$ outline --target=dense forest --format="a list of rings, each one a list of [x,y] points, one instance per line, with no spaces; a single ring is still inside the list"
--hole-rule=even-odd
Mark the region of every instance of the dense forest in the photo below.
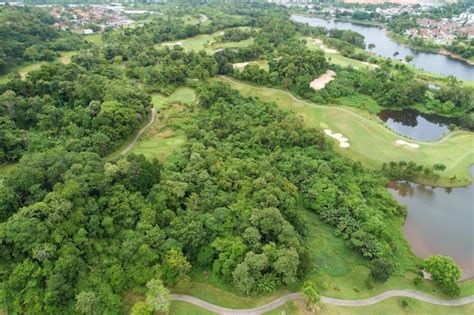
[[[161,280],[169,289],[189,286],[192,271],[203,270],[211,273],[224,284],[244,294],[268,293],[297,284],[316,266],[308,248],[308,225],[304,212],[313,212],[373,268],[374,280],[384,281],[393,273],[402,274],[413,266],[414,256],[400,231],[407,210],[398,204],[387,190],[388,177],[395,179],[428,171],[412,163],[389,163],[380,173],[337,155],[321,130],[305,128],[302,118],[255,98],[246,98],[214,77],[218,74],[225,74],[256,83],[285,88],[302,97],[329,104],[343,96],[359,93],[369,96],[385,107],[408,107],[415,103],[430,104],[437,111],[465,113],[472,109],[472,98],[455,79],[438,91],[431,91],[405,67],[382,62],[376,70],[362,70],[331,65],[320,50],[308,50],[303,36],[322,36],[330,43],[345,48],[349,55],[364,46],[363,37],[353,32],[331,32],[292,23],[279,7],[269,11],[262,3],[254,6],[207,7],[208,24],[184,25],[180,19],[183,15],[203,13],[201,8],[173,8],[141,27],[116,29],[103,34],[103,45],[83,45],[68,65],[52,62],[22,77],[16,74],[0,87],[0,163],[17,162],[14,168],[0,179],[0,300],[7,314],[89,314],[87,303],[98,314],[115,314],[123,312],[123,296],[130,292],[141,294]],[[192,86],[198,93],[198,103],[186,108],[193,113],[186,121],[174,122],[175,126],[188,140],[163,161],[133,154],[111,158],[111,154],[146,121],[153,106],[151,92],[168,95],[181,86]],[[217,32],[222,31],[219,42],[255,39],[250,46],[221,50],[211,54],[161,46],[156,44]],[[51,48],[66,35],[51,30],[24,40],[12,41],[27,50],[39,41]],[[337,71],[337,78],[321,91],[310,90],[308,83],[330,69]],[[238,71],[232,63],[259,60],[268,61],[268,71],[252,64]],[[28,15],[31,9],[6,8],[1,13],[18,10]],[[25,22],[27,26],[21,33],[29,34],[31,25]],[[45,18],[40,30],[51,22]],[[235,29],[242,26],[253,27],[249,30]]]
[[[0,49],[0,75],[5,73],[24,62],[51,61],[55,59],[59,56],[58,52],[74,50],[87,45],[79,35],[56,30],[50,26],[55,22],[53,17],[45,11],[28,6],[26,7],[19,7],[7,5],[2,5],[0,9]]]
[[[83,292],[93,292],[99,300],[104,313],[117,313],[121,306],[120,299],[127,290],[142,287],[149,279],[161,275],[168,285],[185,285],[187,275],[168,262],[167,255],[174,255],[194,266],[211,269],[224,280],[243,292],[267,292],[293,283],[302,277],[312,264],[304,245],[306,227],[302,215],[302,206],[319,214],[322,220],[334,226],[349,245],[371,259],[382,258],[397,266],[397,256],[405,251],[407,246],[393,225],[404,212],[385,189],[386,182],[380,176],[336,155],[325,142],[321,132],[304,128],[301,119],[277,109],[275,105],[244,98],[221,83],[211,82],[200,91],[200,111],[194,120],[182,127],[189,140],[187,145],[167,159],[164,164],[133,155],[111,162],[105,162],[95,153],[75,153],[59,150],[27,156],[5,179],[2,185],[0,239],[4,249],[1,254],[4,281],[3,298],[9,312],[67,313],[73,309],[75,296]]]

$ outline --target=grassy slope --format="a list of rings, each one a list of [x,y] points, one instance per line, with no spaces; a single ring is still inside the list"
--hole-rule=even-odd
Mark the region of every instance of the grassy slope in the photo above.
[[[232,87],[247,95],[257,96],[263,100],[275,102],[280,108],[291,110],[302,116],[306,124],[311,127],[328,128],[336,132],[340,132],[349,139],[350,148],[341,148],[335,144],[335,149],[345,156],[360,161],[365,165],[372,168],[379,169],[383,163],[395,160],[414,161],[418,163],[431,166],[436,163],[443,163],[448,168],[441,174],[442,178],[434,184],[441,186],[459,186],[468,184],[471,180],[468,170],[469,165],[474,164],[474,133],[465,131],[459,131],[451,133],[438,142],[422,142],[409,139],[392,132],[380,121],[365,111],[337,106],[325,106],[317,105],[311,102],[297,99],[289,93],[283,90],[259,87],[226,78],[225,79]],[[394,142],[398,139],[404,139],[409,142],[418,143],[421,148],[411,149],[397,146]],[[451,176],[456,176],[456,180],[450,181]]]
[[[25,64],[15,69],[22,77],[25,77],[28,73],[32,71],[37,70],[43,65],[47,64],[49,62],[43,61],[40,62]],[[61,52],[59,57],[55,61],[60,62],[66,64],[70,63],[71,59],[72,56],[78,52],[76,51],[70,51],[68,52]],[[8,76],[12,73],[11,72],[0,76],[0,84],[5,83],[9,80]]]
[[[152,101],[157,112],[157,117],[155,123],[148,129],[130,152],[137,154],[142,154],[149,158],[157,157],[162,159],[172,152],[174,148],[182,144],[186,141],[185,135],[167,128],[167,123],[174,119],[177,119],[176,115],[182,110],[181,106],[175,104],[185,104],[190,105],[195,102],[196,96],[193,89],[182,87],[177,89],[174,93],[167,97],[159,94],[153,95]]]
[[[164,42],[156,45],[156,47],[162,47],[169,44],[180,42],[183,48],[188,51],[194,51],[196,52],[202,50],[209,54],[214,54],[215,49],[222,48],[236,48],[247,47],[253,43],[253,38],[249,39],[238,42],[228,42],[218,43],[214,42],[218,36],[222,35],[224,31],[219,31],[212,34],[203,34],[193,37],[185,39],[172,41],[168,42]],[[243,26],[242,29],[246,29]]]

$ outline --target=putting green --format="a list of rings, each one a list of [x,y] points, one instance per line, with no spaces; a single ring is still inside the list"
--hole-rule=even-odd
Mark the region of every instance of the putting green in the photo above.
[[[436,163],[446,164],[446,170],[441,173],[441,178],[437,181],[419,181],[423,183],[449,187],[460,186],[470,183],[471,179],[469,172],[469,166],[474,164],[474,132],[460,131],[451,132],[439,140],[432,142],[415,141],[399,135],[390,130],[377,118],[365,111],[341,106],[325,106],[297,99],[290,93],[284,90],[255,86],[226,77],[220,77],[244,95],[260,97],[263,101],[274,102],[281,108],[291,110],[303,117],[306,124],[311,127],[327,128],[339,133],[348,138],[350,148],[340,148],[338,144],[334,146],[335,150],[347,157],[361,162],[366,166],[377,169],[381,167],[384,162],[397,161],[413,161],[419,164],[430,166]],[[418,144],[420,148],[416,149],[396,145],[395,141],[400,139]]]

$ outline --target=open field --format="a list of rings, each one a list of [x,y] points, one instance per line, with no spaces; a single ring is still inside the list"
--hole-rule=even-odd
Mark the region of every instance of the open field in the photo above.
[[[41,62],[32,63],[23,65],[15,69],[21,76],[23,78],[30,72],[36,70],[37,70],[42,66],[49,63],[50,62],[45,61],[41,61]],[[71,58],[75,53],[76,55],[77,51],[70,51],[68,52],[62,52],[61,51],[60,56],[54,61],[61,62],[64,64],[68,64],[71,62]],[[10,74],[14,71],[11,72],[0,76],[0,84],[8,82]]]
[[[102,39],[102,35],[99,33],[95,33],[97,34],[85,35],[84,37],[86,40],[97,46],[99,46],[103,43]]]
[[[146,130],[142,137],[130,151],[131,153],[142,154],[148,158],[156,158],[163,159],[173,151],[178,146],[182,144],[186,141],[185,135],[181,132],[174,130],[167,125],[171,121],[175,122],[179,117],[179,113],[184,109],[182,105],[191,105],[195,102],[196,97],[193,89],[182,87],[177,89],[174,93],[167,97],[159,94],[153,95],[152,100],[154,107],[157,112],[157,118],[152,126]]]
[[[449,133],[439,140],[432,142],[415,141],[394,133],[373,115],[369,115],[365,110],[359,110],[347,107],[335,106],[323,106],[295,98],[292,94],[284,90],[255,86],[234,80],[227,77],[221,77],[233,87],[245,95],[258,97],[265,101],[274,102],[281,108],[293,111],[302,117],[307,125],[311,127],[326,128],[343,134],[348,138],[351,145],[348,149],[335,146],[335,150],[347,157],[361,162],[366,166],[376,169],[380,169],[383,163],[402,160],[410,161],[429,166],[438,163],[446,164],[446,170],[441,173],[441,178],[435,182],[420,182],[448,187],[461,186],[470,183],[471,179],[468,169],[470,165],[474,164],[474,133],[465,131],[457,131]],[[395,142],[400,139],[419,144],[420,148],[416,149],[397,146]]]
[[[198,35],[194,37],[178,40],[160,43],[154,46],[158,48],[165,46],[173,46],[174,43],[182,47],[188,51],[195,51],[195,52],[203,50],[209,54],[213,54],[216,49],[223,48],[236,48],[247,47],[253,43],[253,38],[248,39],[238,42],[215,42],[217,37],[223,34],[224,31],[219,31],[212,34],[204,34]],[[243,26],[242,29],[246,29]]]

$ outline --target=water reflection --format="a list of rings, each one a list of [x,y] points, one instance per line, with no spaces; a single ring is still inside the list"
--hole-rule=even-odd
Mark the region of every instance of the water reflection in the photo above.
[[[376,27],[364,26],[354,24],[346,22],[330,21],[319,18],[308,17],[292,15],[291,19],[298,22],[307,23],[312,26],[318,26],[330,29],[335,28],[354,31],[361,34],[365,37],[365,44],[374,43],[375,47],[372,51],[376,54],[381,56],[393,58],[393,53],[398,52],[397,59],[403,59],[408,55],[415,57],[411,63],[417,67],[433,73],[448,75],[452,75],[460,79],[467,80],[474,80],[474,67],[464,62],[442,55],[434,53],[428,53],[416,51],[396,42],[388,37],[384,29]]]
[[[420,113],[419,111],[411,109],[406,109],[401,111],[391,110],[384,110],[379,113],[378,116],[382,121],[384,121],[389,128],[398,133],[405,136],[416,140],[427,141],[435,140],[445,133],[449,131],[448,125],[458,123],[458,119],[444,117],[437,115]]]
[[[420,185],[408,182],[399,182],[389,184],[389,190],[397,200],[408,208],[408,214],[404,226],[404,232],[414,251],[418,256],[425,257],[432,255],[439,254],[451,256],[460,266],[463,271],[463,278],[470,278],[474,276],[474,185],[457,188],[439,188]],[[474,167],[470,167],[471,173],[473,175]]]

